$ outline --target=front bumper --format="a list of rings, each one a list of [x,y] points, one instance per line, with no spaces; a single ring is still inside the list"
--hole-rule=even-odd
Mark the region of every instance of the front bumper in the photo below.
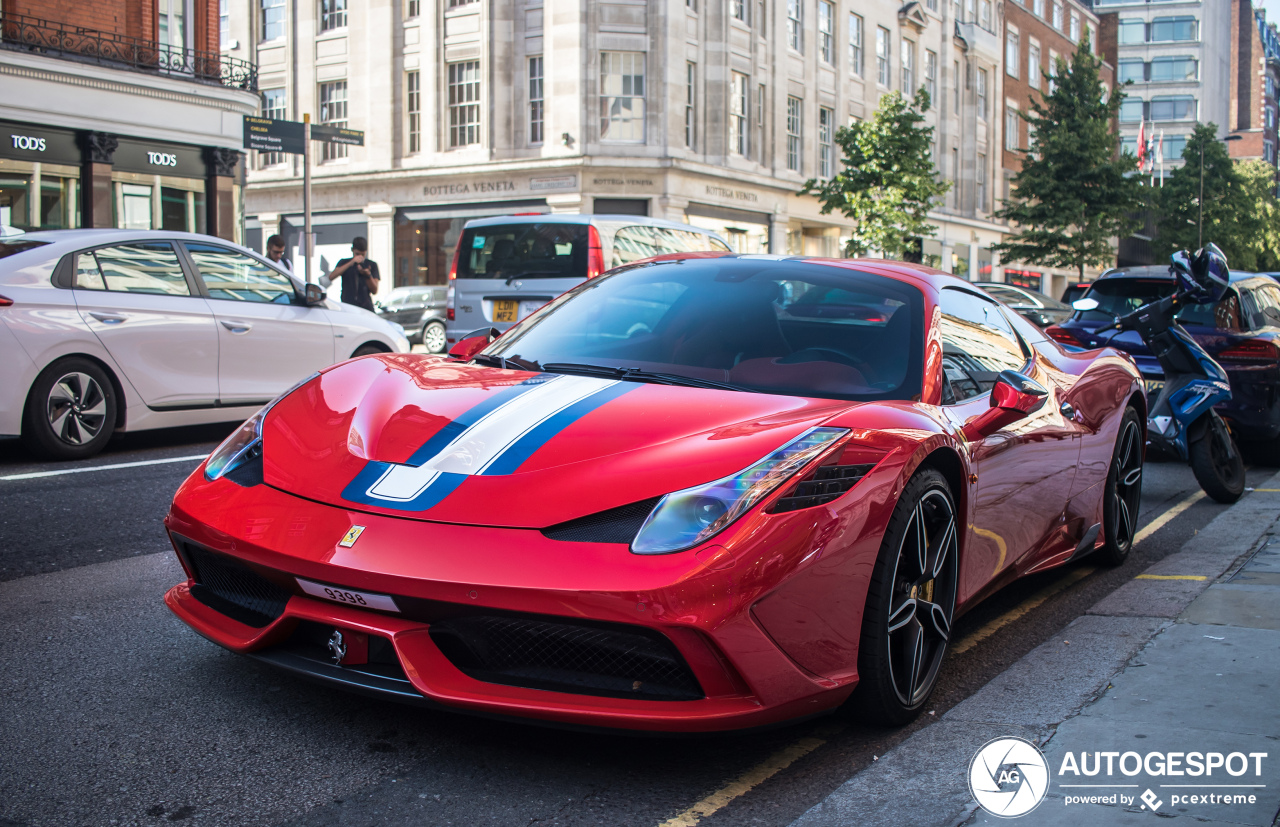
[[[165,602],[185,623],[217,644],[325,682],[380,697],[480,714],[527,718],[557,725],[665,732],[702,732],[762,726],[824,712],[844,702],[857,680],[853,673],[838,679],[820,677],[798,666],[755,621],[749,607],[759,596],[715,549],[649,557],[634,555],[621,545],[553,541],[539,531],[440,524],[366,514],[303,500],[263,485],[243,488],[225,480],[208,483],[198,470],[180,491],[166,522],[176,547],[190,544],[237,561],[281,588],[279,607],[259,617],[233,617],[209,600],[194,577],[168,591]],[[445,653],[433,633],[452,618],[480,613],[628,629],[669,642],[696,681],[699,698],[657,700],[616,691],[569,692],[484,680]],[[303,645],[304,630],[340,630],[387,643],[395,668],[333,665],[320,647]],[[328,602],[303,593],[296,583],[298,577],[361,591],[394,596],[401,612],[376,611]],[[337,545],[353,524],[366,529],[351,549]]]

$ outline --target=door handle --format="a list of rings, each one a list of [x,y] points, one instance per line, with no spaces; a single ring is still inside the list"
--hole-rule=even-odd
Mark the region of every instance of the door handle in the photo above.
[[[118,324],[122,323],[127,319],[127,315],[99,312],[90,312],[90,315],[97,320],[105,324]]]
[[[252,325],[244,322],[222,320],[221,322],[222,326],[234,334],[243,334],[251,331]]]

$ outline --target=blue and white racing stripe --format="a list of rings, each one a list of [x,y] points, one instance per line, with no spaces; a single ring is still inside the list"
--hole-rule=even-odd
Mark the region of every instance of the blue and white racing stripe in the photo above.
[[[539,448],[583,416],[637,386],[619,381],[577,376],[543,374],[499,392],[469,410],[431,437],[405,464],[370,461],[343,491],[344,500],[408,511],[424,511],[435,506],[456,489],[469,476],[492,476],[512,474]]]

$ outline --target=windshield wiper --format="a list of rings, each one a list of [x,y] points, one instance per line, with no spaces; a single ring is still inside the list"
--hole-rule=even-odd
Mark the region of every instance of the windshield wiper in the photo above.
[[[529,271],[518,273],[506,278],[505,283],[509,287],[515,279],[534,276],[561,276],[566,274],[559,270],[554,271],[548,270],[540,271]]]
[[[484,365],[506,369],[536,372],[542,372],[543,368],[535,361],[527,360],[517,356],[507,357],[491,354],[479,354],[473,357],[472,361]]]
[[[549,363],[542,366],[543,371],[557,373],[571,373],[673,385],[737,391],[745,391],[743,387],[726,383],[675,374],[642,370],[638,368],[614,367],[575,363]]]

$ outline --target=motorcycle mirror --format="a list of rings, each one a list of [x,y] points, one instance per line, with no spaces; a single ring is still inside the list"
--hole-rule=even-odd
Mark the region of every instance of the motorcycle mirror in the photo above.
[[[1072,302],[1072,307],[1078,311],[1088,311],[1096,309],[1099,305],[1099,303],[1096,299],[1090,298],[1082,298]]]

